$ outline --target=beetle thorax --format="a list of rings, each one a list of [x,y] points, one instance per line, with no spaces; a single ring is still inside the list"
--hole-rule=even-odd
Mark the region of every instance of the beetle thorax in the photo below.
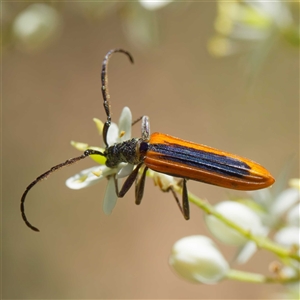
[[[133,139],[125,141],[121,143],[117,143],[112,146],[110,146],[106,149],[104,153],[107,159],[106,162],[106,166],[112,168],[117,167],[118,164],[122,162],[133,164],[135,165],[142,162],[144,158],[143,151],[140,151],[140,144],[144,141],[141,139],[133,138]]]

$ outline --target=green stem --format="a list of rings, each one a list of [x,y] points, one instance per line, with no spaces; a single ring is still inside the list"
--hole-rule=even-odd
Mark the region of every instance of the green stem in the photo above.
[[[300,256],[299,256],[285,248],[273,242],[266,237],[261,237],[255,236],[248,230],[243,229],[235,223],[225,217],[214,209],[215,208],[206,201],[199,198],[193,194],[189,192],[189,201],[193,203],[199,207],[207,213],[213,215],[229,227],[237,231],[242,235],[248,239],[254,241],[259,248],[262,248],[272,252],[282,258],[289,257],[294,259],[300,262]],[[181,194],[181,188],[175,189]]]
[[[231,279],[233,280],[246,282],[255,283],[279,283],[284,284],[288,283],[299,282],[299,276],[289,277],[267,277],[263,275],[255,273],[241,271],[233,269],[232,269],[226,275],[227,279]]]
[[[253,235],[251,231],[243,229],[235,223],[225,217],[217,211],[216,212],[215,208],[206,201],[197,197],[197,196],[190,192],[188,194],[189,202],[193,203],[204,211],[208,214],[210,214],[214,216],[225,224],[229,227],[235,230],[248,239],[253,241],[260,248],[270,251],[274,253],[278,256],[283,259],[288,257],[296,260],[300,262],[300,256],[285,248],[275,243],[266,237],[261,237]],[[182,187],[179,185],[173,185],[174,189],[179,193],[182,194]],[[154,172],[148,170],[147,175],[153,178]]]

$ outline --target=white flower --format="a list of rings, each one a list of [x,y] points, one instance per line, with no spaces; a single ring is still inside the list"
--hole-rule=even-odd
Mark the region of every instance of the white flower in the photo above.
[[[17,16],[13,24],[13,32],[16,39],[20,46],[24,49],[28,51],[39,49],[46,46],[57,36],[58,36],[61,25],[61,21],[58,12],[50,6],[45,4],[40,3],[36,3],[30,5]]]
[[[225,224],[215,217],[211,215],[206,215],[205,218],[206,223],[212,234],[224,243],[240,247],[240,248],[235,260],[238,263],[242,264],[249,260],[252,255],[256,252],[257,248],[256,244],[254,242],[250,241],[235,230],[229,227]],[[261,221],[258,215],[252,210],[246,206],[240,203],[232,201],[225,201],[216,205],[215,209],[225,217],[236,224],[240,227],[251,232],[254,235],[265,236],[268,232],[267,228],[263,226]]]
[[[278,243],[286,247],[286,248],[290,248],[294,246],[300,248],[300,230],[298,226],[289,226],[281,229],[274,235],[274,240]]]
[[[287,216],[287,223],[290,225],[298,226],[299,228],[300,220],[300,203],[298,203],[298,204],[291,208],[288,213]]]
[[[167,5],[173,1],[174,0],[139,0],[140,4],[145,8],[149,10],[156,10],[161,8]]]
[[[216,283],[224,278],[229,270],[229,265],[222,255],[216,247],[212,240],[204,236],[196,235],[182,238],[174,244],[169,260],[170,264],[179,275],[190,281],[208,284],[212,284]]]
[[[292,33],[298,30],[298,26],[293,19],[289,3],[281,1],[266,1],[262,0],[254,1],[225,1],[219,0],[217,3],[218,12],[215,24],[216,35],[211,38],[208,44],[208,49],[213,56],[224,56],[233,54],[239,51],[243,51],[248,49],[254,51],[257,47],[257,51],[263,51],[259,48],[265,49],[263,42],[270,44],[274,35],[283,36],[290,40],[296,35],[299,42],[299,34]],[[254,46],[261,44],[261,47]]]
[[[300,255],[300,230],[299,225],[297,226],[288,226],[280,229],[274,236],[274,240],[281,245],[285,247],[291,251]],[[298,273],[299,274],[300,269],[300,265],[298,261],[291,261],[291,265],[288,267],[293,267]]]
[[[298,189],[294,188],[290,188],[281,192],[276,198],[272,204],[270,211],[270,213],[274,219],[278,221],[278,220],[300,200],[300,194]]]
[[[260,216],[264,225],[271,229],[276,229],[281,226],[286,214],[287,216],[287,222],[292,225],[293,224],[299,226],[299,222],[296,221],[299,220],[299,208],[300,196],[299,185],[300,179],[293,179],[289,181],[290,187],[280,192],[272,191],[274,195],[273,196],[270,189],[263,189],[259,191],[249,192],[255,203],[260,206]],[[277,181],[277,185],[283,185],[282,178]]]
[[[109,168],[104,165],[105,161],[104,157],[96,155],[92,155],[91,158],[100,163],[99,165],[82,171],[79,173],[69,178],[66,182],[67,187],[74,189],[81,189],[92,185],[105,178],[109,179],[105,193],[103,204],[103,209],[105,214],[110,214],[112,211],[117,201],[117,196],[115,188],[114,177],[118,178],[118,184],[121,178],[128,176],[132,171],[134,167],[133,165],[125,163],[120,163],[117,168]],[[119,120],[119,127],[114,123],[112,123],[109,129],[107,139],[109,145],[122,142],[131,138],[131,131],[132,117],[130,109],[128,107],[124,107]],[[103,152],[103,149],[96,147],[90,147],[86,144],[73,142],[72,144],[78,149],[82,151],[88,149],[97,149]],[[102,132],[102,124],[98,119],[94,119],[100,133]]]
[[[289,180],[289,185],[290,187],[298,189],[300,192],[300,178],[293,178]]]
[[[220,213],[229,220],[233,222],[243,229],[248,230],[254,235],[262,235],[265,231],[260,219],[256,213],[252,210],[246,206],[240,203],[232,201],[223,201],[215,206],[216,211]],[[248,239],[243,236],[239,233],[226,225],[218,219],[212,215],[206,215],[205,218],[206,223],[211,232],[221,241],[227,244],[241,246],[248,242]]]
[[[292,236],[294,236],[294,242],[296,235],[299,241],[300,203],[299,205],[300,197],[299,184],[300,180],[296,178],[289,181],[290,188],[281,191],[277,196],[273,196],[270,189],[265,189],[253,192],[249,192],[257,205],[256,210],[261,220],[265,227],[265,235],[272,230],[276,230],[277,232],[274,237],[277,242],[285,246],[289,245],[286,241]],[[243,251],[249,251],[249,245],[247,244],[238,256],[237,261],[243,263]],[[283,184],[280,178],[276,184]],[[278,227],[282,227],[285,223],[285,226],[278,231]],[[271,191],[276,194],[276,191]]]
[[[280,295],[282,297],[276,297],[276,299],[300,299],[300,293],[299,282],[296,281],[291,283],[285,284],[286,292],[285,290],[284,294]],[[283,278],[289,278],[296,277],[299,273],[299,267],[298,269],[287,266],[286,266],[281,269],[280,274]]]
[[[178,184],[181,179],[176,178],[172,176],[166,174],[160,173],[150,170],[149,171],[149,176],[152,177],[154,182],[155,186],[157,186],[164,192],[170,191],[169,190],[169,188],[178,185]]]

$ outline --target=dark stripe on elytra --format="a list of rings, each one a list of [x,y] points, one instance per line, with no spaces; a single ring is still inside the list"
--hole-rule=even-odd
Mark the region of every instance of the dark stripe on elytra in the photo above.
[[[230,157],[187,147],[176,144],[149,144],[148,150],[156,152],[162,154],[159,158],[163,160],[171,161],[202,169],[224,175],[227,175],[239,178],[243,177],[250,174],[249,169],[252,169],[246,163]]]

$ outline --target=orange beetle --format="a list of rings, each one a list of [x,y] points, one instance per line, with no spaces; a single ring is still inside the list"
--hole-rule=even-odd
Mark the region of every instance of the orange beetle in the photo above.
[[[136,197],[136,204],[140,204],[143,196],[146,174],[148,168],[158,172],[182,178],[182,206],[174,192],[173,194],[185,219],[189,219],[189,209],[188,194],[186,183],[188,179],[202,182],[222,187],[238,190],[255,190],[267,187],[273,184],[275,180],[267,170],[258,164],[248,159],[226,152],[221,151],[210,147],[190,142],[161,133],[154,133],[150,135],[150,129],[148,116],[144,116],[134,123],[141,120],[142,138],[133,138],[129,140],[109,146],[107,140],[108,130],[111,124],[111,117],[107,84],[107,64],[110,57],[113,53],[118,52],[125,53],[133,64],[133,59],[129,52],[121,49],[115,49],[108,52],[103,61],[101,77],[102,83],[102,92],[107,120],[104,125],[103,130],[103,137],[106,147],[104,152],[88,149],[81,156],[70,159],[63,163],[56,165],[33,181],[26,189],[23,194],[21,200],[21,211],[23,219],[28,227],[35,231],[40,231],[30,223],[25,214],[24,204],[28,191],[37,183],[46,178],[55,171],[72,164],[91,155],[100,155],[106,157],[106,166],[112,168],[116,167],[123,162],[137,165],[125,181],[120,191],[118,189],[117,180],[115,180],[116,186],[116,192],[119,197],[123,197],[135,181]]]

